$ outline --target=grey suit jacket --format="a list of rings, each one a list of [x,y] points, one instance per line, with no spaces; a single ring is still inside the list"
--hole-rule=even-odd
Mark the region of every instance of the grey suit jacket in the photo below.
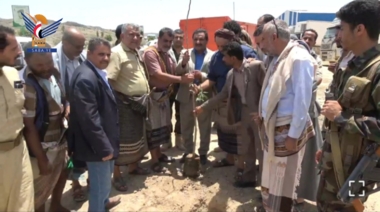
[[[183,75],[190,72],[195,70],[195,62],[196,58],[192,48],[188,50],[191,55],[190,54],[190,59],[186,66],[182,68],[182,62],[183,56],[186,51],[186,49],[182,51],[176,68],[176,74],[179,75]],[[181,83],[176,97],[176,100],[183,103],[186,103],[190,101],[190,99],[189,84],[187,84]],[[209,64],[212,56],[214,52],[209,49],[206,49],[206,54],[200,71],[202,72],[202,82],[207,79],[207,75],[209,71]],[[207,91],[207,95],[210,97],[211,93],[210,91]]]
[[[244,76],[245,89],[245,95],[246,103],[250,113],[258,112],[259,106],[259,102],[261,90],[265,75],[265,67],[263,62],[255,60],[245,64],[243,72]],[[222,102],[227,99],[228,123],[232,125],[238,122],[234,115],[234,111],[233,107],[235,99],[231,98],[232,90],[234,83],[234,79],[233,68],[228,72],[226,82],[221,92],[220,92],[215,96],[207,101],[201,107],[206,110],[210,110],[218,106]]]

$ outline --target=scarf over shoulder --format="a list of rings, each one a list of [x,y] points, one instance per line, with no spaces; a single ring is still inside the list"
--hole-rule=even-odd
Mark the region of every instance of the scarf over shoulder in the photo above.
[[[272,70],[269,70],[270,66],[267,67],[268,69],[265,76],[261,92],[259,104],[259,113],[262,118],[262,100],[264,92],[267,86],[269,86],[268,102],[266,110],[267,111],[265,119],[264,118],[263,123],[268,140],[268,151],[269,159],[271,162],[274,158],[275,154],[274,138],[275,140],[275,127],[290,124],[292,120],[292,116],[277,118],[277,110],[278,104],[281,98],[286,92],[286,83],[292,75],[293,66],[295,57],[298,54],[304,54],[305,47],[298,43],[294,41],[290,41],[278,58]],[[310,58],[312,61],[312,55],[308,54]],[[262,144],[263,148],[265,146]],[[271,81],[268,80],[271,78]]]

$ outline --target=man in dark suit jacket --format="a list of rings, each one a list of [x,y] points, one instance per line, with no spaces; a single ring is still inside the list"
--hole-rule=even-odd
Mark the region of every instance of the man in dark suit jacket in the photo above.
[[[118,155],[119,151],[119,137],[118,114],[116,103],[112,90],[108,83],[105,69],[108,65],[111,52],[111,47],[107,40],[99,38],[94,38],[89,41],[87,60],[80,65],[73,74],[70,89],[70,100],[71,111],[69,121],[70,130],[69,137],[69,150],[73,155],[74,159],[86,162],[89,174],[89,178],[91,183],[91,189],[89,195],[89,211],[106,211],[120,203],[120,199],[110,199],[109,196],[111,189],[111,176],[113,172],[114,160]]]

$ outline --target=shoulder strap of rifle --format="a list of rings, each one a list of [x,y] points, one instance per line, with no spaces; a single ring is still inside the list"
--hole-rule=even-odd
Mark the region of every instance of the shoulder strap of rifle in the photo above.
[[[372,80],[374,77],[376,73],[378,67],[380,63],[380,55],[377,56],[377,57],[372,60],[371,61],[363,70],[364,71],[369,68],[370,68],[369,73],[368,71],[367,79]]]
[[[340,146],[338,134],[338,130],[337,125],[333,122],[331,122],[330,129],[330,140],[332,156],[333,167],[335,174],[336,181],[339,189],[341,188],[345,181],[345,177],[342,160],[342,156]]]

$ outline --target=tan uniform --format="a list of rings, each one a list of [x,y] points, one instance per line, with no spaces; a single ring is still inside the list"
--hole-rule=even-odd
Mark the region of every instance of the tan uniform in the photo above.
[[[34,199],[33,176],[30,160],[26,144],[22,135],[23,123],[22,111],[24,102],[23,88],[17,71],[16,69],[9,67],[0,67],[0,141],[0,211],[34,211]]]

